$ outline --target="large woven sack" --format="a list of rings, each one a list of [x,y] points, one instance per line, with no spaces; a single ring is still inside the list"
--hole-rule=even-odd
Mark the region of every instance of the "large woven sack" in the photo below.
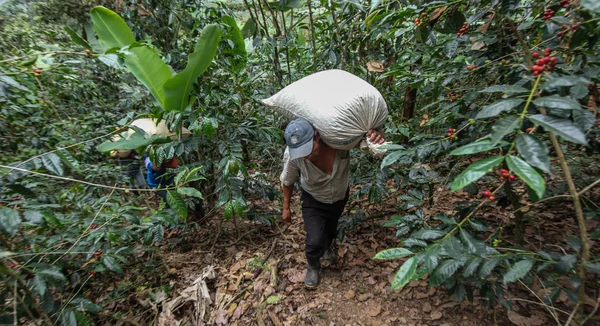
[[[164,120],[161,120],[157,125],[155,119],[149,118],[141,118],[133,121],[129,126],[134,126],[139,128],[151,136],[155,135],[159,135],[169,137],[173,140],[177,139],[176,133],[169,131]],[[129,128],[128,130],[120,134],[115,135],[111,139],[112,141],[116,141],[122,138],[128,139],[135,131],[133,128]],[[113,157],[117,156],[123,158],[128,157],[132,150],[116,149],[109,154]],[[182,138],[189,138],[192,134],[185,126],[182,130]]]
[[[369,129],[379,129],[385,124],[387,117],[387,106],[383,97],[377,89],[362,79],[352,74],[342,70],[326,70],[305,77],[289,85],[276,94],[267,99],[263,99],[262,103],[290,119],[301,117],[311,122],[326,143],[336,149],[349,150],[358,144]]]

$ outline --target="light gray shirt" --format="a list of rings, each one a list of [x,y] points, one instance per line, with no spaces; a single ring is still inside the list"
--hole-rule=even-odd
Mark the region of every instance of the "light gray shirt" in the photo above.
[[[289,152],[286,147],[283,160],[284,165],[280,179],[283,185],[290,186],[295,183],[300,175],[300,182],[303,189],[314,197],[317,201],[328,204],[344,199],[348,188],[349,180],[349,151],[341,150],[336,150],[336,156],[334,162],[332,173],[328,174],[321,170],[306,158],[300,158],[293,160],[289,160]]]

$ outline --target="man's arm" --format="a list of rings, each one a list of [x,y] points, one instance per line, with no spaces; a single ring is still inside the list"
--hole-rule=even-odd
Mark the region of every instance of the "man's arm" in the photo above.
[[[284,165],[282,173],[280,179],[282,185],[283,197],[283,207],[282,218],[285,223],[291,223],[291,216],[290,203],[293,191],[294,185],[297,179],[300,172],[296,163],[289,159],[289,153],[287,149],[284,154],[283,165]]]
[[[283,193],[283,210],[282,217],[284,222],[290,224],[291,222],[291,216],[290,203],[293,191],[294,185],[287,186],[283,184],[282,183]]]

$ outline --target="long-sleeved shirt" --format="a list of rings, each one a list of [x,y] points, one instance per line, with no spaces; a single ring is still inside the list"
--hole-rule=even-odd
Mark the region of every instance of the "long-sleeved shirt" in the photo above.
[[[334,162],[332,173],[328,174],[321,170],[306,158],[300,158],[293,160],[289,160],[289,153],[286,147],[283,162],[283,170],[280,179],[283,185],[290,186],[295,183],[300,175],[300,182],[302,188],[320,202],[328,204],[344,199],[348,188],[349,180],[349,151],[340,150],[336,150],[336,156]]]

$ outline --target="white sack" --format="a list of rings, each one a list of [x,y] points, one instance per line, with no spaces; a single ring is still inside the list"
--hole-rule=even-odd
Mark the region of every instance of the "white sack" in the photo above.
[[[177,134],[169,131],[164,120],[161,120],[157,125],[155,119],[149,118],[141,118],[133,121],[129,126],[134,126],[139,128],[148,134],[149,136],[158,135],[169,137],[173,140],[177,140]],[[116,141],[122,138],[128,139],[136,130],[132,128],[128,128],[125,132],[116,135],[111,138],[112,141]],[[110,156],[113,157],[117,156],[121,158],[126,158],[131,152],[131,150],[118,149],[111,151]],[[182,130],[182,139],[189,138],[192,134],[187,128],[183,127]]]
[[[377,89],[362,79],[352,74],[342,70],[326,70],[305,77],[289,85],[276,94],[269,98],[262,100],[262,103],[290,119],[301,117],[311,122],[326,143],[336,149],[349,150],[358,144],[368,130],[381,128],[386,122],[388,111],[384,98]]]

